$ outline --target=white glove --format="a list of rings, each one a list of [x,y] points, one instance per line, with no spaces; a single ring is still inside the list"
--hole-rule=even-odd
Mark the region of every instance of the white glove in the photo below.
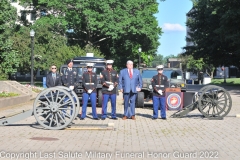
[[[88,91],[89,95],[93,90],[89,89]]]
[[[141,91],[141,88],[137,87],[136,89],[137,91]]]
[[[74,86],[69,86],[69,89],[72,90],[74,89]]]
[[[113,84],[112,86],[111,84],[108,89],[108,91],[112,91],[114,88]]]
[[[158,92],[161,96],[163,94],[162,91],[163,90],[158,90]]]

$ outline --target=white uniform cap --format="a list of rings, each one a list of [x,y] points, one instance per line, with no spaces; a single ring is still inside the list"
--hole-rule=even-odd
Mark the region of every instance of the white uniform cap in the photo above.
[[[165,67],[163,65],[159,65],[155,68],[159,69],[163,69]]]
[[[108,60],[107,59],[106,64],[113,64],[114,61],[112,60]]]
[[[86,66],[89,67],[93,67],[94,65],[94,63],[86,63]]]

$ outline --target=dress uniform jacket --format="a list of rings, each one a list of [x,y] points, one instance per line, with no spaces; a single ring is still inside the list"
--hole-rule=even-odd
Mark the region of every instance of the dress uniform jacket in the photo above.
[[[64,86],[68,87],[70,86],[74,86],[76,88],[78,85],[79,81],[79,77],[76,69],[72,68],[71,72],[69,68],[68,68],[62,76],[62,81],[64,85]]]
[[[61,76],[60,75],[56,73],[56,78],[54,79],[52,75],[52,72],[51,72],[47,75],[46,80],[46,85],[49,89],[49,87],[61,86],[62,85]]]
[[[97,74],[93,72],[87,72],[89,71],[85,72],[84,71],[82,78],[82,83],[84,90],[82,91],[86,93],[89,89],[93,90],[92,93],[96,92],[97,82],[98,84],[97,79]]]
[[[168,86],[169,88],[169,84],[167,76],[166,76],[162,74],[158,74],[154,76],[153,77],[151,81],[153,89],[153,96],[164,97],[165,95],[165,90]],[[163,92],[163,93],[161,96],[158,92],[158,90],[162,90]]]
[[[116,87],[118,83],[118,76],[117,71],[110,69],[111,70],[107,69],[103,71],[102,70],[101,82],[103,86],[102,89],[102,93],[105,94],[116,94]],[[115,87],[114,88],[112,91],[108,91],[108,89],[111,84]]]

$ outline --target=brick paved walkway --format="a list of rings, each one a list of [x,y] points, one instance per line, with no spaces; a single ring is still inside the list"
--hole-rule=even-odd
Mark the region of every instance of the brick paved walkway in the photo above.
[[[119,119],[115,121],[110,119],[95,121],[87,117],[84,121],[77,120],[73,121],[81,127],[86,127],[82,125],[104,124],[115,123],[115,130],[45,130],[35,124],[36,120],[33,116],[19,122],[13,125],[0,127],[0,159],[16,159],[99,159],[128,159],[142,159],[146,160],[151,159],[203,159],[240,160],[240,118],[234,117],[240,113],[239,90],[232,88],[230,91],[233,101],[233,106],[231,112],[222,120],[214,120],[202,119],[199,112],[196,110],[192,114],[186,118],[176,119],[168,117],[175,111],[167,111],[168,118],[167,121],[159,119],[155,121],[151,120],[152,112],[151,106],[143,109],[139,108],[136,109],[136,121]],[[15,106],[11,109],[1,109],[0,116],[7,115],[32,107],[32,103]],[[120,95],[117,102],[117,109],[118,117],[121,117],[123,112],[122,100]],[[88,106],[88,114],[91,118],[91,108]],[[33,140],[37,137],[42,137],[42,140]],[[98,108],[98,113],[101,113],[101,108]],[[47,138],[56,138],[54,139],[45,139]]]

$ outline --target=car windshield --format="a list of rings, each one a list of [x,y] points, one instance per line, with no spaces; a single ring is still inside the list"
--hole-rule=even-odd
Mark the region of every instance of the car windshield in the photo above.
[[[164,69],[163,74],[169,78],[167,79],[182,79],[182,72],[179,70],[165,70]],[[143,70],[142,73],[142,78],[151,78],[158,73],[156,70]]]
[[[82,76],[83,73],[87,71],[87,68],[85,67],[73,67],[73,70],[77,70],[78,75],[81,76]],[[101,75],[99,74],[105,69],[102,67],[94,67],[93,69],[93,73],[94,71],[97,75]],[[68,67],[63,67],[62,69],[62,73],[65,74],[65,72],[67,68]]]

